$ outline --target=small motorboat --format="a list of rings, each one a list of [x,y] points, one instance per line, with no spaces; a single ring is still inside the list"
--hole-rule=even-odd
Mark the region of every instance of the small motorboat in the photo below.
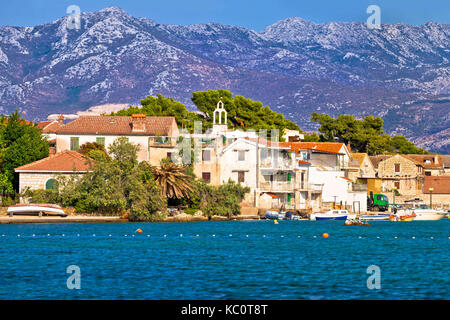
[[[344,224],[346,226],[369,226],[371,225],[358,219],[347,219]]]
[[[53,216],[57,216],[66,217],[67,215],[60,206],[53,204],[36,204],[30,203],[32,204],[19,204],[13,205],[8,207],[7,212],[8,216],[19,215],[24,215]]]
[[[286,211],[277,212],[279,211],[268,210],[270,211],[266,211],[265,216],[266,219],[277,220],[299,220],[299,217],[291,212],[290,211],[284,212]]]
[[[347,218],[352,219],[356,218],[356,214],[351,214],[346,210],[330,210],[324,213],[314,213],[310,214],[310,220],[347,220]]]
[[[267,212],[266,210],[265,217],[266,219],[277,220],[281,219],[285,216],[283,215],[282,215],[277,211],[268,210]]]

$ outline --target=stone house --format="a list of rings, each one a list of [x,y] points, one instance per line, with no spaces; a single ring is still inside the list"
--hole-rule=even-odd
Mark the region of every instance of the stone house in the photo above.
[[[375,178],[376,172],[375,168],[372,163],[367,153],[352,153],[351,156],[355,165],[355,170],[349,171],[348,178],[355,182],[359,179],[360,180],[366,180],[370,178]]]
[[[439,176],[444,175],[444,169],[442,156],[438,155],[439,154],[432,155],[428,155],[408,154],[407,156],[412,159],[420,163],[421,163],[424,168],[424,175],[427,176]]]
[[[443,171],[444,169],[443,175],[446,176],[450,176],[450,155],[441,155],[443,166]]]
[[[48,157],[19,167],[15,169],[15,172],[19,174],[19,190],[24,191],[28,186],[31,190],[40,189],[55,189],[57,185],[57,177],[61,175],[66,176],[78,175],[78,176],[87,172],[92,169],[92,163],[82,155],[77,152],[68,150],[65,150],[55,155],[51,155]]]
[[[416,198],[421,196],[424,182],[424,169],[423,164],[406,155],[397,154],[393,156],[378,156],[370,157],[377,171],[377,177],[381,179],[381,191],[385,193],[388,197],[390,202],[392,203],[394,190],[397,189],[396,202],[400,202]]]
[[[82,144],[89,142],[96,142],[104,145],[106,150],[117,138],[122,137],[127,138],[129,142],[139,145],[138,161],[146,161],[155,166],[159,165],[161,159],[172,156],[177,150],[176,145],[179,134],[178,127],[174,117],[150,117],[140,114],[136,114],[131,116],[82,116],[64,125],[60,126],[56,129],[56,154],[66,150],[77,151]]]

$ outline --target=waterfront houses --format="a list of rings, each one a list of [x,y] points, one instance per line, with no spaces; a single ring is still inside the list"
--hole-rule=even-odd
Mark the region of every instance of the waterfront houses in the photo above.
[[[387,194],[391,202],[395,192],[397,203],[426,196],[430,185],[437,185],[436,189],[444,192],[436,198],[446,200],[445,189],[440,186],[448,183],[446,179],[424,180],[430,177],[450,176],[450,156],[428,155],[383,155],[370,157],[365,153],[352,153],[349,145],[337,142],[302,142],[303,135],[292,129],[281,133],[271,132],[272,139],[262,137],[264,132],[232,130],[227,126],[227,112],[220,100],[213,114],[213,126],[205,132],[197,130],[194,134],[179,130],[174,117],[153,117],[137,114],[130,116],[82,116],[65,124],[62,115],[55,121],[46,121],[38,124],[51,144],[50,157],[15,169],[20,176],[20,188],[43,189],[53,188],[55,177],[60,174],[82,174],[87,171],[85,158],[76,152],[81,145],[87,142],[96,142],[104,145],[106,149],[117,138],[124,137],[141,148],[138,153],[138,161],[147,161],[153,166],[159,166],[161,160],[167,158],[179,164],[192,164],[195,175],[214,186],[224,184],[230,179],[250,188],[242,204],[247,209],[293,209],[315,212],[331,208],[344,208],[354,211],[367,211],[367,197],[370,192]],[[284,142],[279,142],[277,133],[283,135]],[[191,160],[191,144],[194,148]]]
[[[296,152],[299,169],[306,163],[308,164],[305,174],[307,182],[304,192],[309,202],[305,203],[307,208],[314,210],[318,210],[316,199],[320,199],[320,203],[319,207],[332,208],[338,207],[358,211],[366,211],[367,207],[366,192],[366,185],[357,183],[348,178],[349,172],[352,167],[350,166],[352,159],[351,153],[348,147],[343,143],[317,142],[285,142],[281,145],[288,146]]]

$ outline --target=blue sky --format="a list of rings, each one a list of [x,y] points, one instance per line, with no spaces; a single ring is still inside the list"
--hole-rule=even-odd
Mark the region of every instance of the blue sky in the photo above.
[[[444,0],[328,0],[164,0],[21,0],[2,0],[0,7],[0,25],[29,26],[41,24],[55,20],[65,15],[67,6],[74,4],[79,6],[82,11],[94,11],[111,6],[119,6],[135,17],[147,17],[162,23],[179,24],[184,25],[197,23],[216,22],[233,25],[238,25],[259,31],[271,24],[284,18],[296,16],[319,23],[331,21],[360,21],[364,23],[367,19],[366,8],[373,3],[381,8],[381,23],[395,23],[422,24],[428,21],[434,21],[444,23],[450,23],[450,0]]]

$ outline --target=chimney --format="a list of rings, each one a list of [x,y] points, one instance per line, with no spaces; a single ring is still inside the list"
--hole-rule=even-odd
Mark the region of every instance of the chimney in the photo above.
[[[133,114],[132,117],[132,132],[145,132],[145,129],[146,115],[142,114]]]
[[[63,114],[60,114],[58,118],[58,124],[59,126],[63,126],[64,124],[64,118]]]
[[[56,154],[56,148],[54,147],[50,147],[49,150],[49,156],[52,156]]]

